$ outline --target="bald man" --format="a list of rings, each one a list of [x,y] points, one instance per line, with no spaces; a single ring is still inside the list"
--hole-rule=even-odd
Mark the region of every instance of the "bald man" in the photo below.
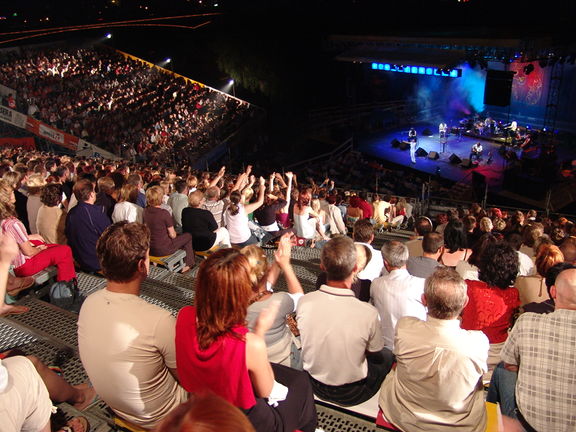
[[[503,396],[502,413],[512,417],[516,416],[526,431],[538,430],[550,432],[576,430],[576,399],[573,394],[576,387],[576,309],[576,269],[561,271],[549,292],[555,301],[555,311],[549,314],[524,313],[518,320],[512,330],[501,353],[504,364],[495,370],[491,384],[491,391],[499,390],[499,395]],[[516,410],[511,396],[506,398],[514,384],[514,380],[509,378],[509,371],[517,371],[517,380],[515,388]]]

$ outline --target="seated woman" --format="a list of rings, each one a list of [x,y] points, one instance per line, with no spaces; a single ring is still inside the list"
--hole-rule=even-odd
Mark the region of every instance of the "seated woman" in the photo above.
[[[4,180],[0,180],[0,209],[1,231],[16,241],[19,247],[19,252],[12,262],[14,274],[19,277],[31,276],[50,266],[57,266],[57,281],[75,284],[76,274],[70,247],[65,245],[49,244],[39,235],[28,235],[22,222],[16,216],[14,205],[15,200],[13,188]]]
[[[200,191],[194,191],[188,197],[189,207],[183,209],[181,218],[182,224],[182,232],[192,234],[193,247],[195,251],[204,251],[209,250],[216,245],[220,244],[226,247],[230,247],[230,236],[227,229],[223,227],[219,228],[213,215],[210,211],[200,207],[205,203],[205,195]]]
[[[311,206],[312,196],[311,189],[308,188],[301,191],[299,194],[298,200],[294,207],[294,228],[297,236],[309,240],[313,240],[320,234],[319,221],[319,215],[313,211]]]
[[[478,273],[478,264],[483,253],[488,245],[497,243],[498,239],[491,233],[486,233],[481,236],[471,249],[472,251],[467,261],[459,261],[457,264],[455,269],[460,276],[465,280],[479,280]]]
[[[514,285],[519,291],[521,306],[533,302],[542,302],[550,298],[546,289],[545,278],[548,270],[556,264],[564,262],[564,255],[557,246],[548,244],[543,244],[538,247],[535,263],[537,274],[529,276],[519,276],[516,280]]]
[[[272,265],[268,266],[266,255],[262,249],[256,245],[251,245],[243,248],[240,252],[247,257],[250,264],[254,293],[248,307],[247,320],[249,330],[254,331],[258,317],[263,310],[268,309],[273,302],[279,302],[279,310],[271,327],[265,334],[265,339],[269,361],[298,369],[302,368],[299,350],[292,344],[292,334],[286,323],[286,315],[295,311],[298,301],[304,294],[301,286],[290,263],[291,249],[291,234],[284,234],[281,239],[275,254],[275,261]],[[272,288],[276,282],[281,271],[283,270],[289,292],[274,292]]]
[[[501,242],[488,245],[480,257],[478,264],[479,272],[479,281],[466,280],[469,301],[462,312],[461,328],[468,330],[480,330],[486,334],[490,343],[490,348],[488,358],[488,372],[484,378],[488,380],[494,368],[501,361],[500,352],[508,335],[508,329],[512,327],[513,317],[520,305],[518,290],[513,286],[518,270],[519,264],[517,252],[510,246]]]
[[[264,203],[265,183],[264,177],[260,177],[260,184],[257,201],[246,205],[242,204],[242,194],[236,190],[230,194],[230,203],[228,207],[224,212],[224,221],[230,235],[230,241],[233,246],[242,247],[252,244],[258,243],[258,238],[250,231],[248,215],[260,207]]]
[[[63,194],[62,185],[57,183],[52,183],[45,186],[41,193],[41,199],[42,205],[38,211],[36,225],[38,230],[38,234],[43,237],[46,242],[52,244],[66,244],[65,227],[66,213],[60,206]]]
[[[348,206],[345,218],[345,225],[352,231],[354,223],[360,219],[364,218],[363,210],[360,207],[358,201],[358,197],[352,195],[349,200],[349,206]]]
[[[235,249],[222,249],[209,256],[201,265],[197,279],[195,305],[181,309],[177,318],[175,343],[178,375],[182,386],[190,393],[212,392],[243,410],[257,432],[292,431],[315,432],[317,417],[311,385],[305,372],[294,370],[284,366],[269,363],[264,338],[274,319],[278,305],[272,302],[272,308],[262,312],[252,334],[245,326],[248,304],[254,294],[248,259]]]
[[[28,220],[31,234],[38,234],[38,230],[36,224],[38,211],[42,204],[40,196],[43,188],[46,184],[46,182],[42,174],[35,173],[29,176],[26,182],[27,190],[28,192],[27,209]]]
[[[186,273],[194,264],[195,260],[192,242],[192,237],[190,233],[177,234],[174,228],[174,222],[172,217],[169,212],[161,207],[164,194],[163,188],[159,186],[152,186],[146,192],[146,200],[147,206],[144,210],[143,215],[143,222],[147,225],[151,232],[150,255],[155,256],[165,256],[173,254],[176,250],[181,249],[186,252],[185,265],[181,272]]]
[[[114,207],[112,215],[112,222],[114,223],[122,221],[143,223],[143,208],[136,204],[139,194],[139,190],[137,186],[127,183],[121,187],[118,196],[118,200]]]
[[[449,221],[444,230],[444,237],[445,249],[439,260],[440,263],[447,267],[455,268],[459,261],[467,261],[470,256],[472,251],[467,248],[467,236],[464,230],[463,224],[459,219],[454,219]]]

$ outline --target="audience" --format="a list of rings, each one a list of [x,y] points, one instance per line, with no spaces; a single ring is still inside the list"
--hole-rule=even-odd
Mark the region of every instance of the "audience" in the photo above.
[[[406,268],[410,275],[424,279],[430,276],[441,265],[438,261],[444,250],[444,242],[442,234],[430,231],[424,234],[421,244],[422,254],[411,256],[406,263]]]
[[[422,246],[423,237],[428,233],[432,231],[432,222],[428,217],[422,216],[417,218],[414,226],[415,236],[405,243],[408,248],[410,257],[418,257],[423,255],[423,244]]]
[[[205,201],[204,194],[200,191],[194,191],[186,198],[189,206],[183,209],[181,214],[182,232],[192,234],[193,247],[195,251],[207,251],[218,245],[222,245],[225,247],[230,247],[230,235],[228,231],[225,227],[218,227],[213,215],[210,211],[201,208]]]
[[[146,193],[146,198],[147,206],[144,210],[143,215],[143,221],[148,227],[151,233],[150,246],[150,254],[160,257],[170,255],[180,249],[185,251],[186,255],[184,259],[185,265],[181,270],[182,274],[188,272],[194,264],[195,260],[194,251],[192,244],[192,237],[189,233],[177,234],[174,228],[174,222],[172,217],[167,210],[161,208],[164,192],[161,186],[151,186]]]
[[[469,300],[462,312],[462,328],[469,330],[480,330],[486,334],[490,343],[490,349],[488,359],[488,371],[491,372],[500,360],[500,352],[508,335],[508,331],[512,326],[514,316],[520,305],[518,290],[513,286],[515,278],[518,272],[518,256],[511,246],[504,243],[489,244],[479,259],[478,265],[479,271],[479,281],[467,280],[468,294]],[[490,378],[488,373],[486,379]]]
[[[23,224],[16,216],[14,205],[15,199],[12,187],[5,180],[0,180],[0,217],[2,234],[9,236],[18,244],[19,250],[12,260],[13,271],[16,276],[21,277],[34,275],[49,266],[57,266],[57,281],[67,283],[71,286],[75,284],[76,276],[71,250],[69,246],[48,243],[39,235],[28,234]]]
[[[61,207],[63,192],[61,184],[56,183],[46,184],[41,193],[41,200],[42,204],[38,211],[36,226],[39,234],[47,243],[56,244],[66,244],[65,227],[66,213]]]
[[[302,370],[300,352],[298,347],[293,343],[293,337],[289,328],[286,324],[286,316],[294,312],[299,300],[304,294],[301,286],[290,263],[291,249],[291,243],[290,234],[285,234],[281,239],[275,254],[275,260],[272,265],[268,266],[265,253],[261,248],[255,245],[245,246],[240,252],[249,259],[254,294],[248,307],[247,320],[249,330],[254,331],[259,316],[262,311],[271,307],[274,302],[278,302],[278,312],[270,328],[265,335],[265,339],[269,361]],[[274,292],[273,287],[282,271],[286,280],[288,292]]]
[[[395,332],[394,352],[396,359],[396,366],[385,379],[380,391],[379,404],[386,419],[402,430],[423,432],[453,430],[484,432],[486,427],[486,414],[483,388],[481,384],[482,375],[487,369],[488,339],[479,331],[467,331],[460,328],[459,316],[467,301],[466,284],[454,270],[444,267],[437,270],[426,280],[422,301],[427,308],[427,316],[425,320],[414,317],[404,317],[399,319]]]
[[[273,302],[269,308],[262,311],[255,325],[254,332],[250,332],[245,326],[248,305],[254,294],[248,259],[235,249],[222,249],[212,254],[202,263],[197,277],[195,305],[182,308],[178,315],[176,327],[176,342],[178,374],[185,389],[191,393],[211,391],[245,412],[257,432],[267,432],[300,430],[304,432],[314,432],[317,420],[312,390],[304,372],[298,371],[281,365],[268,363],[265,336],[273,322],[279,306]]]
[[[576,423],[576,402],[572,390],[576,385],[576,377],[573,372],[576,364],[576,333],[572,331],[576,310],[576,269],[567,269],[560,273],[550,291],[555,303],[555,311],[545,314],[525,313],[521,315],[511,332],[502,350],[501,356],[502,362],[494,372],[489,390],[488,401],[499,402],[503,414],[508,417],[517,418],[524,431],[564,431],[573,430]]]
[[[306,294],[299,302],[297,309],[297,321],[301,337],[303,364],[304,369],[309,375],[315,394],[321,398],[345,406],[356,405],[371,398],[378,390],[384,378],[391,368],[394,359],[392,353],[385,348],[377,310],[371,305],[357,299],[350,290],[357,264],[355,245],[351,239],[343,236],[334,238],[327,242],[321,251],[321,264],[327,273],[327,282],[317,291]]]
[[[362,270],[357,273],[356,277],[360,279],[372,281],[381,275],[384,265],[381,252],[373,248],[371,245],[374,239],[374,227],[368,219],[361,219],[354,224],[352,236],[353,239],[356,244],[365,246],[368,250],[369,258]]]
[[[374,280],[371,286],[371,301],[378,310],[385,346],[392,349],[394,341],[394,331],[398,319],[405,316],[412,316],[425,321],[426,315],[426,309],[421,300],[424,289],[424,279],[410,275],[406,268],[406,264],[409,257],[407,246],[399,241],[386,241],[382,248],[382,255],[384,263],[384,267],[388,273]]]
[[[96,195],[93,183],[87,179],[81,179],[76,182],[73,188],[73,193],[78,203],[68,213],[66,217],[65,228],[66,237],[71,248],[75,260],[83,271],[91,273],[97,273],[100,269],[100,264],[96,252],[96,245],[99,238],[104,231],[110,224],[110,220],[104,211],[103,207],[95,205]]]
[[[176,369],[175,334],[175,320],[169,312],[140,298],[140,285],[148,275],[149,269],[150,231],[144,224],[120,222],[110,226],[102,233],[97,245],[97,253],[103,273],[107,281],[106,288],[92,294],[83,302],[78,321],[78,347],[82,363],[97,393],[118,416],[137,426],[148,429],[154,428],[170,411],[188,398],[188,393],[180,385]]]

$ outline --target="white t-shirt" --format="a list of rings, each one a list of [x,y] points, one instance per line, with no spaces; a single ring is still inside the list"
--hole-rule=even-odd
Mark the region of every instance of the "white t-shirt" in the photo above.
[[[224,221],[230,235],[230,240],[232,244],[240,244],[246,242],[250,238],[251,234],[248,223],[248,218],[245,212],[243,204],[239,204],[239,210],[236,215],[232,215],[229,210],[224,210]]]
[[[187,393],[174,378],[169,369],[176,369],[175,334],[175,319],[168,311],[146,302],[137,295],[113,292],[103,289],[92,294],[83,302],[78,321],[78,344],[80,356],[84,367],[97,393],[119,416],[135,424],[152,430],[171,410],[187,399]]]
[[[142,223],[143,219],[142,217],[143,211],[142,207],[130,202],[124,201],[125,202],[116,203],[112,215],[112,220],[114,224],[121,221],[133,222],[137,222]]]

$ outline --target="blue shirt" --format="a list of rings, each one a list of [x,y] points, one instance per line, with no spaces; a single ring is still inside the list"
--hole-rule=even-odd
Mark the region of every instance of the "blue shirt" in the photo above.
[[[102,233],[111,223],[102,206],[94,205],[83,202],[79,202],[75,207],[71,209],[67,215],[65,231],[68,243],[72,250],[74,258],[80,266],[83,271],[95,272],[100,270],[100,266],[96,252],[96,243]]]

